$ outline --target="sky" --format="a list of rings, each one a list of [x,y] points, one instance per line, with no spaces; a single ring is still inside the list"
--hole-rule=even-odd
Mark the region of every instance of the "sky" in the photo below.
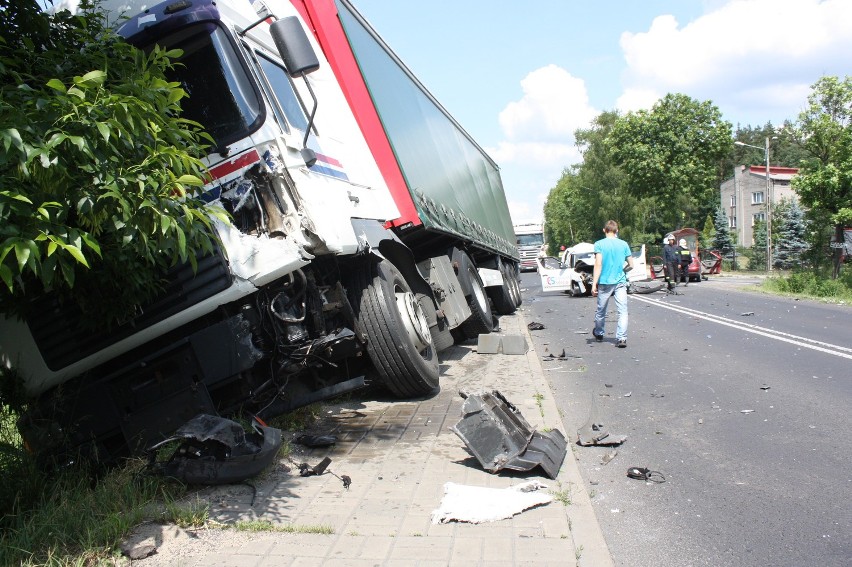
[[[666,93],[682,93],[700,101],[711,100],[732,125],[759,127],[795,119],[804,108],[812,86],[822,75],[852,76],[852,0],[538,0],[534,3],[504,0],[350,0],[436,98],[499,165],[514,222],[540,220],[545,199],[566,168],[583,161],[574,141],[574,130],[588,127],[592,119],[603,111],[648,109]]]

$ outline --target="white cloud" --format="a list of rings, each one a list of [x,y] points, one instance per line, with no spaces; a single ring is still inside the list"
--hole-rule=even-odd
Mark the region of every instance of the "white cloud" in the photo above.
[[[616,100],[616,108],[624,112],[633,111],[650,108],[663,95],[656,89],[644,87],[646,88],[627,88],[621,96]]]
[[[521,100],[510,102],[499,115],[499,122],[506,137],[510,142],[545,141],[564,143],[571,140],[575,129],[586,124],[598,113],[589,106],[588,95],[584,81],[573,76],[565,70],[552,64],[531,72],[520,82],[524,94]]]
[[[852,20],[852,2],[844,0],[733,0],[723,4],[714,1],[712,11],[683,26],[670,15],[657,16],[646,32],[621,34],[621,46],[628,67],[623,75],[624,92],[616,106],[623,111],[650,107],[657,98],[668,92],[681,92],[701,100],[713,100],[730,121],[744,120],[755,126],[770,120],[777,123],[786,118],[795,119],[788,109],[803,105],[812,84],[822,75],[845,75],[849,73],[848,54],[852,48],[852,34],[848,34],[848,25]]]
[[[574,131],[579,128],[585,128],[598,113],[589,103],[585,82],[573,76],[564,69],[553,64],[531,71],[521,82],[523,95],[520,100],[509,102],[498,116],[504,139],[495,147],[485,149],[501,167],[503,180],[510,203],[510,209],[515,220],[541,216],[542,206],[549,191],[557,182],[563,169],[582,160],[575,145]]]

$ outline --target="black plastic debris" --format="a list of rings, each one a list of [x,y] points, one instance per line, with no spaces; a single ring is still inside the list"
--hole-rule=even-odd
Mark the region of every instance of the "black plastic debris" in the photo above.
[[[604,429],[603,424],[590,422],[584,425],[578,432],[578,443],[582,446],[613,446],[622,444],[628,438],[624,435],[613,435]]]
[[[325,457],[315,466],[311,466],[306,463],[300,463],[296,465],[299,470],[300,476],[305,477],[322,475],[327,472],[342,481],[344,489],[348,489],[352,482],[351,478],[347,475],[338,475],[328,468],[332,461],[329,457]],[[290,459],[289,459],[293,464],[297,464]]]
[[[536,322],[530,322],[528,325],[528,329],[531,330],[542,330],[546,328],[542,323]]]
[[[295,442],[306,447],[312,448],[325,447],[333,445],[337,442],[337,437],[333,435],[313,435],[303,434],[295,438]]]
[[[542,360],[547,361],[558,361],[556,360],[563,361],[572,358],[579,359],[583,356],[565,354],[567,353],[564,348],[559,356],[552,353],[542,356]]]
[[[533,429],[514,406],[496,391],[475,393],[459,392],[465,400],[462,409],[462,418],[451,429],[464,441],[468,448],[476,457],[485,470],[494,473],[504,469],[528,472],[539,465],[550,478],[555,479],[567,452],[567,443],[562,433],[555,429],[543,434]]]
[[[753,312],[745,312],[740,314],[742,316],[753,316],[756,314]]]
[[[247,433],[239,423],[217,416],[199,414],[179,428],[172,436],[147,448],[149,470],[186,483],[210,485],[237,483],[257,475],[273,461],[282,442],[280,430],[264,425],[255,419],[252,432]],[[159,448],[176,440],[180,443],[168,460],[160,462],[156,461]]]
[[[300,472],[300,476],[304,477],[323,474],[331,462],[331,458],[325,457],[316,466],[312,467],[306,463],[300,463],[298,466]]]
[[[643,467],[630,467],[627,471],[627,476],[634,479],[658,483],[662,483],[666,481],[665,477],[660,472],[651,470]]]

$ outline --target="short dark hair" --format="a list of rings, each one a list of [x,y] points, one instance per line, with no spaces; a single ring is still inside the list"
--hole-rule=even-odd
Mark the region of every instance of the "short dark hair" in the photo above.
[[[618,223],[614,220],[609,220],[605,223],[604,228],[604,232],[611,233],[617,233],[618,231]]]

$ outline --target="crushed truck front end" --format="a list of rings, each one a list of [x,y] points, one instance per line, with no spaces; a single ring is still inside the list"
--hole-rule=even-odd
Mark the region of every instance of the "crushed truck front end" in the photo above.
[[[271,415],[363,386],[367,364],[365,337],[358,326],[361,279],[354,277],[379,260],[365,232],[399,213],[326,60],[294,78],[270,32],[270,20],[244,0],[171,2],[144,8],[106,1],[106,8],[125,15],[119,32],[130,42],[145,50],[154,44],[184,50],[173,76],[189,94],[183,115],[202,124],[216,143],[207,159],[211,177],[204,197],[224,208],[233,218],[232,224],[216,223],[221,245],[214,255],[198,258],[197,273],[186,263],[164,274],[164,291],[150,304],[140,305],[135,316],[114,327],[91,331],[80,328],[80,310],[43,296],[28,320],[3,319],[0,325],[0,361],[20,377],[32,403],[19,426],[30,448],[41,453],[82,453],[105,461],[142,450],[199,413],[224,415],[246,410]],[[278,17],[306,29],[295,8],[283,2],[276,7]],[[423,313],[411,307],[408,328],[423,327]],[[322,101],[322,112],[313,115],[312,99]],[[420,340],[423,353],[432,344]]]

